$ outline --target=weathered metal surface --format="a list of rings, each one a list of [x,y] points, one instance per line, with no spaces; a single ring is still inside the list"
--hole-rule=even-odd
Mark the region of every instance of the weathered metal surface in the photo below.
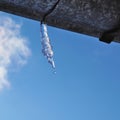
[[[101,36],[101,40],[108,42],[107,41],[103,39],[108,39],[110,37],[106,37],[106,38],[103,36],[102,37],[103,33],[107,33],[107,31],[112,31],[113,29],[113,33],[106,34],[108,35],[108,36],[112,34],[112,38],[115,39],[113,40],[119,42],[120,40],[120,32],[119,28],[120,20],[120,11],[119,13],[120,7],[120,0],[60,0],[56,7],[55,8],[50,14],[46,16],[46,20],[47,24],[53,26],[81,33],[93,36],[100,38]],[[55,5],[58,0],[0,0],[0,10],[8,12],[22,16],[37,20],[42,20],[45,14]],[[117,28],[117,32],[116,30]]]
[[[37,20],[41,20],[44,14],[51,9],[51,7],[55,4],[57,0],[0,0],[0,10],[3,11],[12,13],[18,15],[26,17]]]

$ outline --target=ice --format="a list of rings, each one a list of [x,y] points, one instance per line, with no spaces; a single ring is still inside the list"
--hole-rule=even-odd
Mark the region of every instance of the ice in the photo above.
[[[53,58],[53,52],[50,40],[48,34],[47,29],[47,25],[45,24],[41,24],[41,35],[42,39],[41,37],[42,51],[43,55],[47,58],[48,62],[51,64],[54,69],[55,69],[55,64]]]

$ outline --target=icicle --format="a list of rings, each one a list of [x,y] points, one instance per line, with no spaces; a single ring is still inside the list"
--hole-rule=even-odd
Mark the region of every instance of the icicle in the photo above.
[[[55,64],[53,58],[53,52],[52,48],[49,37],[47,31],[47,25],[45,24],[41,24],[41,33],[42,37],[41,41],[42,47],[42,51],[43,55],[47,58],[48,62],[51,64],[54,69],[55,69]]]

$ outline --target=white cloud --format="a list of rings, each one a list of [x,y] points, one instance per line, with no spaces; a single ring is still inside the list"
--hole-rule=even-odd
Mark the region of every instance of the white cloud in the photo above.
[[[5,87],[10,87],[10,84],[7,77],[8,71],[9,69],[10,71],[10,66],[14,64],[21,65],[24,65],[27,61],[27,59],[30,54],[30,50],[27,44],[27,40],[20,35],[20,31],[21,25],[14,22],[10,17],[6,17],[0,16],[0,90],[1,90]],[[13,62],[14,60],[14,63]]]

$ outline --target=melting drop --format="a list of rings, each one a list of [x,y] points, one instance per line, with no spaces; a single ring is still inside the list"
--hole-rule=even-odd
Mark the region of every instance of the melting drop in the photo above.
[[[56,71],[54,71],[54,74],[56,74]]]
[[[42,47],[42,51],[43,55],[47,58],[49,64],[50,63],[51,64],[53,69],[55,69],[55,64],[53,58],[53,52],[52,48],[48,34],[47,29],[47,25],[45,24],[41,24],[41,37],[42,37],[41,41]]]

